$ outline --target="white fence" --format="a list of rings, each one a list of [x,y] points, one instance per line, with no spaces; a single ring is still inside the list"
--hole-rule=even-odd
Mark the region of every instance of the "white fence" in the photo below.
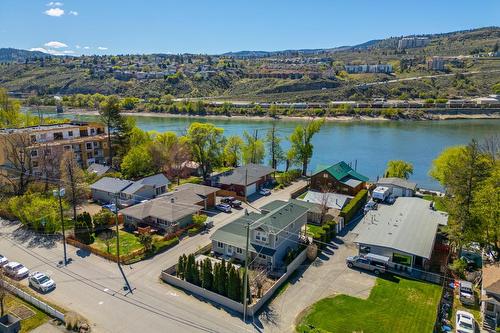
[[[174,275],[175,271],[175,266],[172,266],[163,271],[160,276],[163,281],[177,287],[181,288],[194,294],[243,314],[243,304],[233,300],[180,279]],[[305,249],[288,265],[286,273],[282,275],[266,293],[263,297],[253,304],[248,307],[248,314],[253,315],[271,298],[276,291],[305,260],[307,255],[307,250]]]
[[[50,306],[44,302],[38,299],[16,287],[3,280],[0,280],[0,284],[11,293],[16,295],[37,308],[46,313],[50,316],[58,319],[64,322],[65,316],[64,314]]]

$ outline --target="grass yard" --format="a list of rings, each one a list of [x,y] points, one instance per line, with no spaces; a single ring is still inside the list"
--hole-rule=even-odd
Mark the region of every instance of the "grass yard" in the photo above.
[[[423,195],[423,199],[430,201],[434,201],[435,206],[436,210],[446,212],[446,209],[443,200],[445,199],[442,197],[429,195],[425,195],[424,197]]]
[[[22,319],[21,322],[21,333],[28,332],[45,323],[51,319],[50,317],[41,311],[27,303],[21,299],[17,297],[12,295],[8,295],[5,300],[5,307],[6,313],[11,313]]]
[[[120,254],[125,255],[130,253],[136,250],[143,248],[142,244],[139,242],[138,237],[131,233],[126,232],[122,230],[119,231],[120,243]],[[104,252],[107,252],[107,248],[106,244],[103,240],[98,237],[95,237],[94,242],[90,245]],[[116,256],[116,239],[117,238],[113,237],[110,242],[110,253]]]
[[[305,333],[320,332],[350,333],[354,332],[375,333],[397,332],[406,333],[432,332],[434,324],[441,291],[441,287],[433,284],[396,277],[388,279],[378,278],[376,284],[367,300],[357,298],[345,295],[340,295],[322,300],[314,304],[304,315],[296,328],[297,332]]]

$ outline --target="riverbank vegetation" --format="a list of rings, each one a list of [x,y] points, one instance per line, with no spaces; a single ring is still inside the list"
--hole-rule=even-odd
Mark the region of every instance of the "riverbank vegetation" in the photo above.
[[[471,243],[478,243],[498,261],[500,257],[500,199],[500,137],[493,136],[480,143],[474,140],[465,146],[458,146],[446,148],[434,161],[429,174],[438,181],[445,188],[445,196],[438,201],[442,208],[450,214],[446,231],[455,249],[460,250],[465,246]]]

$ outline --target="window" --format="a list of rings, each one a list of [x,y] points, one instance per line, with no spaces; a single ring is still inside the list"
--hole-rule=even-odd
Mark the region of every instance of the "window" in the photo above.
[[[57,132],[53,133],[53,136],[54,140],[62,140],[63,138],[63,133],[61,132]]]
[[[73,131],[68,131],[68,135],[69,137],[73,137]]]
[[[90,131],[91,135],[94,135],[96,131],[95,128],[91,128]]]
[[[67,145],[65,145],[64,148],[65,151],[67,151],[71,150],[71,146]]]
[[[30,138],[31,136],[31,141],[32,143],[36,143],[37,139],[36,141],[36,135],[31,135]]]
[[[217,247],[220,248],[224,248],[224,243],[220,242],[217,242]]]
[[[36,150],[31,150],[31,156],[33,157],[37,157],[38,155],[38,151]]]
[[[46,133],[42,133],[41,135],[40,133],[40,139],[43,141],[45,141],[47,137],[47,134]]]
[[[92,144],[92,142],[87,142],[86,145],[86,149],[88,150],[92,150],[93,149]]]
[[[486,303],[486,311],[491,312],[493,312],[495,307],[493,303],[487,302]]]
[[[240,248],[236,248],[236,253],[241,254],[243,253],[243,250]]]
[[[328,175],[325,173],[323,173],[322,177],[323,175],[323,178],[328,178]]]
[[[33,168],[37,168],[39,165],[38,161],[32,161],[32,164]]]
[[[256,235],[255,236],[256,240],[263,242],[267,242],[267,233],[260,231],[256,231]]]
[[[263,254],[258,254],[258,257],[262,259],[267,259],[267,256]]]

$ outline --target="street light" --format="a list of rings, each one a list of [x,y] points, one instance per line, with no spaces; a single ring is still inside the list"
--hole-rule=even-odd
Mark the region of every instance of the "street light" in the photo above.
[[[65,194],[65,189],[60,187],[59,186],[58,190],[53,190],[53,193],[54,197],[58,198],[59,202],[60,212],[60,216],[62,228],[63,240],[64,260],[64,266],[68,265],[67,264],[67,259],[66,244],[65,233],[64,218],[63,213],[62,198]]]

